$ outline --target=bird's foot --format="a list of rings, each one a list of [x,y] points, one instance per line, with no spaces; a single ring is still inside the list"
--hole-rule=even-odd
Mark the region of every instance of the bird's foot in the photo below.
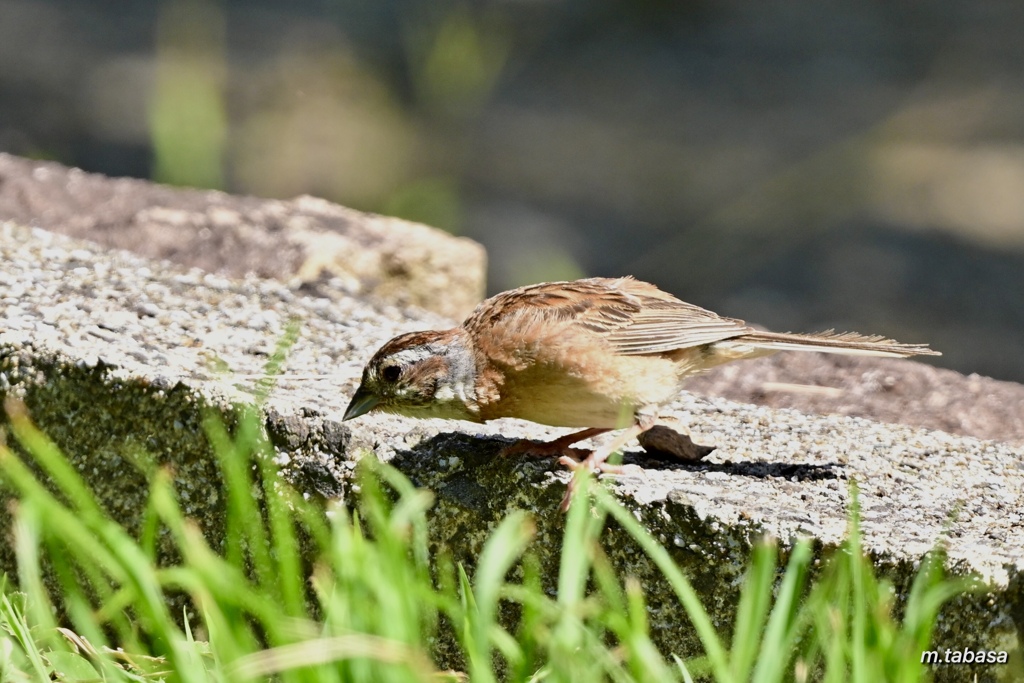
[[[602,458],[596,457],[599,451],[582,451],[587,454],[585,457],[579,458],[569,455],[564,455],[559,458],[558,462],[570,470],[574,472],[581,470],[596,474],[598,472],[607,474],[620,475],[626,473],[626,465],[617,465],[609,463],[606,458]],[[579,453],[582,449],[570,449]]]
[[[559,506],[561,512],[567,512],[575,493],[579,486],[580,477],[598,473],[620,475],[627,473],[627,465],[613,464],[607,461],[613,451],[605,447],[590,452],[585,458],[579,459],[569,455],[564,455],[559,458],[558,462],[569,469],[573,474],[567,486],[566,492]],[[636,469],[635,465],[629,466]]]
[[[650,427],[650,419],[644,418],[623,432],[609,443],[593,451],[571,447],[575,443],[612,430],[605,428],[592,428],[573,433],[548,442],[539,442],[528,440],[521,440],[499,451],[502,457],[525,454],[535,457],[557,457],[559,462],[574,472],[560,506],[561,511],[566,512],[578,485],[579,476],[589,473],[623,474],[627,471],[624,466],[611,464],[606,461],[612,453],[619,451],[626,442]]]

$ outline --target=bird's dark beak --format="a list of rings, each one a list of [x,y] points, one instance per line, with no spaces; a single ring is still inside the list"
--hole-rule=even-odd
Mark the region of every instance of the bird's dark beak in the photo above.
[[[365,390],[361,385],[352,398],[343,417],[343,421],[358,417],[367,413],[377,406],[380,401],[379,397]]]

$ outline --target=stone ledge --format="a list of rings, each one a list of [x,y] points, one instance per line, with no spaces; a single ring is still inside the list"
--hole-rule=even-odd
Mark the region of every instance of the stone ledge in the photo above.
[[[556,565],[563,525],[556,508],[567,475],[546,461],[495,458],[497,451],[513,437],[548,438],[554,431],[514,420],[475,425],[374,416],[343,424],[339,421],[363,363],[380,342],[402,331],[450,325],[451,321],[429,313],[371,305],[337,293],[321,298],[301,296],[277,282],[252,278],[238,280],[175,267],[8,223],[0,226],[0,393],[23,396],[34,418],[68,455],[124,523],[135,528],[146,486],[143,476],[128,463],[141,447],[175,468],[182,499],[207,533],[217,538],[221,494],[213,462],[198,426],[203,405],[230,414],[232,403],[244,399],[291,318],[303,326],[267,408],[267,424],[289,479],[305,493],[342,496],[355,458],[372,451],[438,495],[431,522],[432,542],[471,566],[487,534],[508,511],[527,508],[536,518],[538,538],[534,546],[550,578]],[[1020,447],[848,417],[811,415],[683,394],[667,414],[692,427],[694,440],[718,446],[705,461],[689,465],[655,462],[632,450],[626,461],[643,465],[612,482],[621,499],[666,545],[693,580],[717,625],[732,624],[738,582],[753,541],[765,532],[780,538],[784,549],[795,536],[811,536],[819,549],[839,543],[845,531],[849,478],[860,482],[865,545],[902,594],[920,557],[948,525],[950,567],[957,572],[977,572],[992,584],[991,594],[960,597],[944,611],[937,630],[938,647],[1013,650],[1023,622],[1021,569],[1024,564],[1024,474]],[[652,629],[676,652],[694,651],[686,617],[643,555],[612,526],[605,537],[607,552],[621,571],[638,576],[650,594]],[[960,680],[968,670],[953,666],[934,673]],[[11,569],[11,550],[3,547],[0,564]],[[7,525],[6,506],[0,506],[0,523]],[[218,374],[224,366],[237,375]]]
[[[434,228],[396,218],[361,212],[307,195],[290,201],[231,195],[222,192],[171,187],[131,178],[110,178],[50,162],[36,161],[0,153],[0,220],[11,220],[147,256],[234,277],[252,274],[278,280],[317,294],[332,289],[355,295],[371,295],[396,305],[414,305],[453,317],[465,317],[484,296],[487,257],[482,247],[472,240],[454,237]]]

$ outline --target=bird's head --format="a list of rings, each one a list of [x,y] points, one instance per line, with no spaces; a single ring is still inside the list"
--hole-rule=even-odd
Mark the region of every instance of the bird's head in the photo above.
[[[420,418],[440,418],[478,421],[475,386],[476,372],[474,358],[466,343],[465,332],[457,328],[451,330],[415,332],[397,336],[386,343],[376,352],[364,368],[360,385],[350,402],[343,419],[349,420],[372,411],[380,411]]]

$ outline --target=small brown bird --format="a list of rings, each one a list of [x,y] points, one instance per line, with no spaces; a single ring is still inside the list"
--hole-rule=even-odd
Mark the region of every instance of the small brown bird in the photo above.
[[[582,465],[566,455],[575,442],[615,429],[628,428],[610,444],[591,453],[581,464],[591,470],[616,471],[604,461],[627,441],[654,425],[655,409],[678,393],[685,378],[722,363],[790,350],[898,357],[939,354],[924,345],[903,344],[882,337],[845,333],[790,334],[759,331],[736,319],[726,318],[673,297],[650,284],[629,277],[616,279],[596,278],[533,285],[504,292],[482,302],[461,326],[447,330],[401,334],[380,347],[364,368],[361,383],[344,414],[345,421],[375,410],[422,418],[446,418],[479,422],[508,416],[559,427],[583,429],[546,444],[517,444],[512,451],[561,456],[560,461],[573,469]]]

